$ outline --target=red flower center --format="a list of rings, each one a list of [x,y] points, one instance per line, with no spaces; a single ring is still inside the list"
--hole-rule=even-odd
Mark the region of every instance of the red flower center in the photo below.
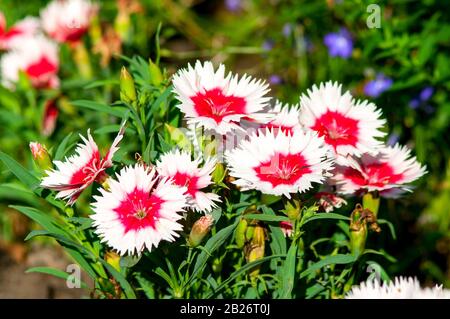
[[[316,120],[315,124],[311,128],[316,131],[317,131],[319,136],[323,136],[327,144],[333,146],[336,151],[337,146],[343,145],[347,145],[356,146],[358,133],[359,132],[358,125],[358,121],[354,119],[345,116],[338,112],[334,111],[328,111]]]
[[[131,230],[137,231],[149,227],[155,228],[155,224],[159,216],[159,211],[163,202],[165,202],[157,196],[136,188],[132,192],[127,195],[114,210],[118,215],[118,217],[125,229],[125,233]]]
[[[227,96],[223,94],[222,90],[219,88],[213,88],[215,89],[208,90],[203,93],[199,93],[198,94],[190,98],[194,104],[194,108],[198,115],[201,116],[211,118],[217,123],[222,122],[223,118],[230,115],[244,115],[245,113],[246,102],[244,98],[231,95]]]
[[[97,176],[99,172],[101,165],[101,161],[99,152],[95,151],[86,165],[81,168],[73,174],[68,184],[75,185],[82,185],[88,183],[92,183]]]
[[[198,190],[197,186],[198,178],[197,176],[190,176],[185,173],[183,173],[177,172],[173,177],[174,183],[179,186],[183,186],[187,187],[187,192],[190,196],[195,197],[195,195]]]
[[[394,184],[398,182],[403,179],[403,174],[395,174],[393,169],[388,163],[378,162],[366,165],[362,167],[365,174],[363,175],[359,171],[352,168],[347,168],[344,172],[344,177],[350,180],[355,184],[361,186],[366,186],[383,187],[389,184]]]
[[[265,181],[271,183],[273,187],[280,185],[294,185],[303,175],[311,172],[306,160],[301,154],[287,154],[275,153],[270,160],[265,162],[254,168],[255,171],[258,177],[261,181]]]
[[[58,68],[55,64],[50,61],[47,57],[43,56],[42,56],[40,60],[33,64],[29,65],[25,71],[32,78],[38,78],[44,75],[56,73]]]

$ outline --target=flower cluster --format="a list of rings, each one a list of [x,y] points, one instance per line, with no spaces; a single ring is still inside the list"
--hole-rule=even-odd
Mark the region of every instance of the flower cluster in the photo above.
[[[278,101],[270,103],[268,84],[247,75],[241,77],[225,72],[224,64],[215,69],[211,62],[197,62],[194,67],[190,66],[177,72],[173,77],[173,90],[179,102],[178,107],[185,117],[189,128],[203,128],[205,134],[211,133],[227,139],[238,140],[237,144],[225,150],[224,162],[216,155],[203,158],[184,150],[174,149],[161,155],[155,163],[139,163],[121,169],[114,179],[105,171],[113,166],[113,157],[125,132],[122,128],[105,156],[101,157],[97,145],[88,131],[88,139],[82,137],[83,143],[76,148],[76,154],[55,163],[56,169],[48,170],[41,183],[43,187],[58,191],[57,198],[62,198],[72,205],[86,188],[95,182],[101,184],[100,195],[94,196],[92,219],[98,235],[110,246],[122,254],[140,254],[143,250],[158,246],[162,240],[172,241],[184,227],[181,221],[186,211],[202,212],[210,217],[202,229],[209,229],[213,223],[210,213],[223,201],[215,189],[213,175],[217,167],[225,168],[235,186],[242,191],[253,190],[290,199],[293,195],[311,190],[315,186],[322,185],[322,191],[315,194],[318,203],[327,213],[347,202],[337,194],[354,195],[377,191],[386,196],[395,196],[410,188],[409,184],[424,174],[426,170],[410,154],[408,148],[397,145],[393,147],[384,146],[382,128],[385,122],[381,117],[381,112],[373,103],[355,100],[349,92],[343,92],[340,84],[329,82],[314,86],[300,97],[298,105],[288,105]],[[293,234],[292,223],[285,223],[280,226],[287,237]]]
[[[58,73],[60,64],[59,59],[59,48],[56,42],[72,44],[78,42],[88,30],[91,21],[97,10],[97,6],[88,0],[53,0],[42,10],[39,18],[27,17],[9,28],[8,29],[4,15],[0,11],[0,50],[8,50],[0,59],[1,78],[2,84],[10,89],[14,89],[20,77],[20,73],[24,73],[29,79],[33,87],[40,89],[47,88],[53,89],[59,87]]]

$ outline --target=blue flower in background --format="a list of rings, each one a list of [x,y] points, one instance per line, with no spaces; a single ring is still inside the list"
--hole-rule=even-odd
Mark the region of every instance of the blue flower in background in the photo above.
[[[368,82],[364,87],[364,93],[368,96],[375,98],[379,96],[391,87],[394,81],[390,78],[381,73],[379,73],[374,80]]]
[[[393,133],[391,134],[390,134],[386,143],[389,146],[394,146],[399,140],[400,136],[398,134],[394,133]]]
[[[288,37],[291,35],[293,27],[291,23],[287,23],[285,24],[284,25],[282,31],[283,36],[287,38]]]
[[[268,39],[263,42],[262,47],[264,51],[268,51],[272,50],[275,44],[275,43],[272,39]]]
[[[426,103],[430,100],[434,93],[434,88],[430,86],[427,86],[422,89],[420,93],[409,102],[409,107],[414,110],[421,108],[428,114],[430,114],[434,112],[435,111],[434,107]]]
[[[282,83],[283,82],[282,78],[278,75],[276,74],[274,74],[269,77],[269,83],[270,83],[274,85],[278,85]]]
[[[331,57],[336,57],[338,56],[346,59],[352,56],[353,48],[353,42],[350,34],[347,29],[341,28],[339,32],[335,33],[331,33],[327,34],[324,38],[324,44],[328,47],[328,51]]]
[[[424,102],[429,100],[432,96],[434,92],[434,88],[430,86],[426,86],[419,94],[420,100]]]
[[[225,0],[225,6],[228,11],[235,12],[239,11],[242,7],[242,5],[241,0]]]

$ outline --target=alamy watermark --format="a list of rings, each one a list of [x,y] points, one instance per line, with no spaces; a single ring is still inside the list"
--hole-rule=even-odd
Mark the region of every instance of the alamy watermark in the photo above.
[[[366,10],[369,14],[366,20],[366,24],[369,29],[377,28],[381,28],[381,7],[377,4],[371,4],[367,6],[367,10]]]

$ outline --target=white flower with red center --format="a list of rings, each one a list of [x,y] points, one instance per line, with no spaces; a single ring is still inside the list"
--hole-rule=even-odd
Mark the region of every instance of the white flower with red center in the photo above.
[[[8,29],[6,25],[6,20],[2,12],[0,12],[0,50],[10,50],[13,46],[18,45],[23,37],[32,36],[37,35],[40,25],[39,20],[35,18],[31,17],[27,17],[17,23]]]
[[[225,67],[221,64],[216,72],[211,62],[206,62],[202,65],[200,61],[197,61],[194,68],[189,64],[187,69],[182,69],[175,74],[173,78],[174,91],[178,99],[181,103],[178,107],[186,116],[189,124],[198,123],[206,129],[213,130],[220,134],[225,134],[233,130],[241,129],[239,123],[242,118],[249,118],[264,122],[268,114],[259,113],[266,105],[270,98],[263,96],[269,91],[268,85],[260,80],[253,79],[249,76],[245,75],[238,80],[238,75],[232,75],[231,72],[225,75]]]
[[[109,178],[109,190],[100,189],[101,196],[94,196],[95,201],[92,205],[95,214],[90,216],[94,221],[95,232],[102,238],[102,242],[106,242],[109,246],[118,251],[119,255],[141,253],[145,248],[150,251],[158,246],[162,240],[173,242],[178,235],[177,231],[182,231],[183,227],[178,221],[182,218],[182,213],[186,204],[185,188],[173,184],[166,178],[158,177],[155,168],[150,169],[140,165],[125,167],[117,175],[117,180]]]
[[[45,7],[41,12],[41,21],[44,31],[51,37],[58,42],[71,44],[79,42],[83,36],[88,30],[92,19],[97,13],[98,9],[97,5],[88,0],[54,0]]]
[[[85,189],[95,181],[101,183],[107,178],[105,170],[112,166],[112,157],[118,149],[118,145],[123,137],[124,131],[123,125],[104,158],[101,158],[97,145],[90,134],[90,130],[88,130],[88,140],[80,135],[84,143],[78,144],[74,154],[63,161],[53,161],[57,169],[46,171],[47,176],[43,178],[41,185],[42,187],[58,191],[56,198],[61,198],[68,201],[68,205],[72,205],[76,201],[81,193]]]
[[[395,197],[399,195],[404,191],[411,189],[407,184],[419,178],[426,173],[426,167],[419,164],[414,156],[411,156],[411,151],[406,147],[401,147],[398,143],[393,147],[385,147],[381,149],[377,155],[364,154],[358,159],[348,160],[348,166],[337,166],[334,175],[329,182],[336,184],[338,193],[347,194],[353,194],[368,191],[379,191],[384,197]]]
[[[220,198],[217,194],[205,192],[201,190],[212,184],[211,175],[215,168],[216,163],[216,159],[207,159],[203,165],[201,165],[201,156],[194,160],[192,160],[189,152],[177,150],[174,150],[161,156],[160,160],[156,164],[158,173],[162,176],[169,178],[177,185],[186,187],[188,198],[188,203],[195,211],[209,212],[218,205],[214,202],[220,202]]]
[[[292,134],[296,131],[302,129],[299,120],[300,114],[299,105],[291,105],[285,104],[283,105],[280,101],[276,101],[274,108],[269,111],[269,114],[273,114],[275,116],[267,123],[261,125],[261,128],[267,128],[276,130],[279,129],[284,132]]]
[[[358,156],[364,153],[374,153],[382,144],[377,138],[383,137],[386,134],[379,130],[385,123],[385,119],[380,119],[381,111],[376,108],[375,104],[364,101],[355,101],[349,92],[341,93],[342,89],[341,84],[329,82],[321,83],[318,87],[314,85],[311,90],[308,90],[308,95],[302,95],[300,99],[300,121],[303,126],[311,129],[317,132],[319,136],[323,136],[326,144],[332,148],[338,159],[340,156],[354,155]]]
[[[347,205],[347,203],[345,199],[334,194],[330,192],[319,192],[314,195],[314,196],[318,201],[319,206],[326,212],[332,212],[335,208],[339,208],[343,206],[343,205]]]
[[[450,299],[450,290],[441,288],[443,286],[438,286],[422,288],[417,278],[409,277],[395,277],[393,281],[380,283],[378,280],[370,280],[363,282],[358,286],[354,286],[347,294],[345,298],[348,299]]]
[[[28,77],[35,88],[54,88],[59,86],[59,80],[57,75],[59,68],[58,48],[56,44],[41,35],[31,37],[25,37],[21,38],[20,45],[15,45],[12,50],[2,56],[0,62],[2,84],[6,87],[14,89],[16,83],[19,79],[19,75],[20,71],[24,72]]]
[[[243,140],[237,148],[225,154],[226,161],[231,175],[236,178],[235,184],[239,186],[244,190],[255,189],[267,194],[278,195],[284,195],[290,199],[290,193],[303,192],[311,188],[313,183],[321,183],[325,180],[325,176],[332,166],[331,161],[326,157],[330,150],[323,144],[323,139],[318,137],[314,132],[305,132],[297,131],[290,135],[280,131],[276,133],[267,129],[256,132],[247,140]]]

